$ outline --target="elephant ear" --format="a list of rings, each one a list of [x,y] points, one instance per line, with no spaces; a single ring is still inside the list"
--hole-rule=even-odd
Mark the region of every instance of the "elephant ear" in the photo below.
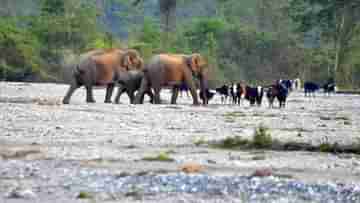
[[[193,71],[193,72],[198,73],[202,72],[202,69],[205,64],[206,66],[206,63],[202,56],[200,54],[196,53],[197,54],[192,54],[191,57],[191,67]]]
[[[133,69],[141,69],[143,64],[143,61],[139,54],[136,50],[132,50],[130,49],[125,52],[122,58],[122,63],[120,64],[128,70]]]
[[[121,66],[125,68],[127,70],[129,70],[129,65],[130,67],[131,63],[130,57],[128,53],[126,53],[122,56],[121,61]]]

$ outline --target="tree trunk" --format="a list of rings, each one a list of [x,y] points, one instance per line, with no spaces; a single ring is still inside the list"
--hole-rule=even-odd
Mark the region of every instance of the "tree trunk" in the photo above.
[[[176,28],[176,0],[159,0],[160,12],[160,21],[162,32],[162,47],[166,49],[169,47],[170,39],[170,33],[175,32]]]

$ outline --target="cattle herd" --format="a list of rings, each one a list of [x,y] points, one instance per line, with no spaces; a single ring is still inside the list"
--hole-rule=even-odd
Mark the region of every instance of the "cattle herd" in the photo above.
[[[267,98],[269,103],[269,107],[273,108],[273,103],[276,98],[279,103],[279,107],[285,107],[286,100],[291,90],[300,88],[300,82],[299,78],[294,80],[278,80],[273,84],[269,86],[253,86],[247,85],[243,82],[227,84],[222,85],[214,90],[207,90],[207,97],[209,101],[215,94],[219,94],[221,97],[221,104],[236,104],[240,105],[244,103],[244,101],[248,101],[250,104],[250,106],[261,106],[264,93]],[[202,92],[200,92],[200,97],[202,100]]]
[[[278,79],[274,84],[267,86],[251,86],[244,84],[244,82],[225,84],[213,90],[208,89],[206,93],[208,100],[210,100],[217,94],[221,96],[221,104],[236,104],[240,105],[244,103],[244,101],[248,101],[251,106],[261,106],[263,97],[265,93],[270,108],[273,108],[275,99],[279,102],[279,108],[284,108],[286,104],[286,100],[290,92],[301,89],[300,79],[297,78],[292,80],[284,80]],[[336,92],[336,86],[334,80],[328,80],[325,84],[321,86],[314,82],[308,81],[304,83],[304,89],[305,97],[310,96],[315,96],[315,92],[323,88],[325,94],[329,95]],[[202,93],[200,90],[200,98],[203,99]],[[185,91],[187,89],[181,89]]]

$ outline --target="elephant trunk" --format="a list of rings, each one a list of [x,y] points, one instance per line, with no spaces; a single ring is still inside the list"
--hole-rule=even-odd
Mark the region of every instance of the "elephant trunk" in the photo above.
[[[200,97],[203,101],[203,104],[208,104],[208,97],[209,85],[207,77],[203,74],[199,74],[200,86],[200,95],[201,93]]]

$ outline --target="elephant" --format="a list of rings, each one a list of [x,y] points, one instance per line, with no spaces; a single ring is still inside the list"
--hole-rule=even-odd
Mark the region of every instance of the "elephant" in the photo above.
[[[176,104],[176,102],[179,91],[180,86],[184,83],[189,87],[193,101],[193,105],[199,105],[198,97],[195,82],[193,76],[197,77],[200,82],[200,90],[204,91],[208,88],[207,81],[207,64],[204,58],[198,53],[195,53],[190,55],[176,54],[159,54],[152,57],[149,62],[144,68],[144,77],[142,81],[141,86],[137,94],[136,93],[135,103],[139,104],[145,92],[151,87],[154,91],[154,104],[161,104],[160,94],[161,88],[165,86],[172,86],[173,88],[171,102],[171,104]],[[202,103],[207,104],[207,100],[206,95]]]
[[[142,71],[132,70],[125,74],[121,75],[120,79],[118,81],[119,85],[118,90],[116,97],[114,101],[115,103],[119,103],[120,98],[123,93],[126,92],[130,100],[130,103],[133,104],[135,99],[134,93],[138,90],[140,89],[141,83],[144,76],[144,74]],[[150,98],[150,102],[153,103],[153,94],[150,88],[144,93],[147,93]],[[143,97],[140,102],[143,103]]]
[[[68,104],[72,95],[76,89],[84,85],[86,89],[86,101],[89,103],[94,103],[95,101],[93,97],[92,88],[94,86],[106,86],[106,92],[105,103],[111,103],[111,98],[112,94],[115,84],[122,74],[126,74],[127,70],[141,70],[143,66],[143,60],[140,55],[136,50],[130,49],[111,49],[109,50],[105,50],[91,51],[91,53],[87,53],[83,55],[85,55],[74,68],[73,77],[74,79],[69,88],[63,100],[63,104]]]

